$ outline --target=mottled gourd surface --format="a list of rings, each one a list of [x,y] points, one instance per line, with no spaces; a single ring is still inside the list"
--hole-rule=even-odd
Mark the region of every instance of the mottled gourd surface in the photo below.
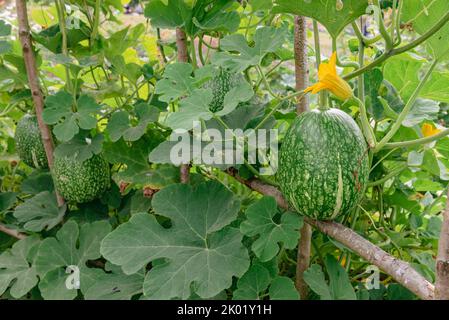
[[[241,80],[239,76],[231,73],[223,69],[220,69],[215,77],[206,83],[205,87],[212,89],[213,98],[209,106],[209,110],[213,112],[218,112],[224,108],[224,100],[227,93],[233,88],[238,85]]]
[[[61,195],[67,200],[82,203],[90,201],[102,195],[110,186],[110,171],[108,163],[99,155],[95,155],[84,162],[77,161],[73,157],[55,156],[52,173],[56,188]]]
[[[40,168],[44,169],[48,168],[48,163],[37,120],[36,115],[26,115],[17,123],[15,134],[15,143],[17,152],[21,160],[29,166],[36,168]]]
[[[279,167],[277,178],[282,191],[289,203],[298,213],[320,220],[332,220],[341,215],[349,214],[359,201],[365,189],[368,180],[369,168],[367,145],[361,131],[353,119],[343,111],[336,109],[330,109],[322,111],[316,109],[302,114],[296,118],[286,134],[280,150]]]

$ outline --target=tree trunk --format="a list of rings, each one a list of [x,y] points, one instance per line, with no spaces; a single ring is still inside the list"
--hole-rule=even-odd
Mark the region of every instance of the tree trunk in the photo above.
[[[187,38],[185,33],[181,28],[177,28],[176,31],[177,56],[178,62],[188,62],[189,59],[187,45]],[[190,174],[189,176],[190,169],[190,165],[188,164],[182,164],[180,167],[180,177],[181,183],[188,183],[190,179]]]
[[[445,211],[444,209],[443,214],[443,222],[440,235],[438,248],[438,252],[436,264],[436,274],[435,297],[436,300],[449,300],[449,190],[448,192]]]
[[[307,50],[307,31],[306,18],[301,16],[295,16],[294,35],[294,46],[295,68],[296,90],[301,91],[308,87],[309,77],[308,59]],[[308,95],[304,97],[300,97],[297,106],[297,114],[299,114],[309,110],[309,102]]]
[[[22,47],[29,85],[31,91],[39,127],[48,162],[48,165],[51,170],[53,163],[53,155],[54,145],[50,129],[44,122],[42,116],[44,105],[44,101],[39,82],[39,77],[34,54],[34,50],[31,39],[26,3],[26,0],[16,0],[16,7],[18,18],[19,32],[19,36]],[[64,205],[64,199],[57,193],[57,202],[60,207]]]
[[[308,85],[309,72],[307,54],[307,30],[305,17],[299,16],[295,16],[294,33],[294,46],[296,91],[303,91]],[[310,255],[312,231],[311,226],[305,223],[300,232],[300,237],[298,245],[296,272],[296,280],[295,285],[300,295],[301,299],[307,299],[308,293],[308,287],[303,278],[303,274],[308,268],[310,264]],[[298,115],[309,110],[309,105],[308,96],[299,99],[297,106],[297,113]]]

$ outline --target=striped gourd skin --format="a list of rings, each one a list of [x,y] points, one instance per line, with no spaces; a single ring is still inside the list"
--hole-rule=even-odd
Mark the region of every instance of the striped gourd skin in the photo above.
[[[73,158],[69,158],[61,156],[59,157],[55,156],[52,172],[55,186],[59,193],[67,200],[79,203],[85,203],[101,196],[110,186],[110,172],[109,165],[101,155],[95,155],[83,162],[78,161]]]
[[[280,150],[279,166],[277,178],[282,191],[291,206],[301,214],[320,220],[331,220],[342,214],[348,214],[353,207],[358,203],[365,189],[368,180],[369,168],[366,143],[361,131],[353,119],[343,111],[336,109],[330,109],[326,111],[315,110],[304,113],[297,117],[286,134]]]
[[[48,163],[37,120],[36,115],[26,115],[17,123],[15,134],[15,143],[17,152],[21,160],[28,165],[34,168],[40,168],[44,169],[48,168]]]

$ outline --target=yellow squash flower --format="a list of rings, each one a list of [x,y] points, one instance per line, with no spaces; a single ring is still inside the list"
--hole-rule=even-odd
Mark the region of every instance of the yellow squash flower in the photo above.
[[[422,126],[421,130],[424,137],[427,137],[432,136],[442,131],[436,128],[431,124],[427,123],[424,123]]]
[[[318,74],[319,82],[305,89],[306,93],[311,91],[314,95],[315,94],[323,90],[328,90],[334,94],[338,98],[344,101],[352,97],[353,93],[351,88],[347,82],[340,77],[337,73],[336,65],[337,59],[336,52],[334,52],[331,57],[328,63],[321,63],[319,67]]]

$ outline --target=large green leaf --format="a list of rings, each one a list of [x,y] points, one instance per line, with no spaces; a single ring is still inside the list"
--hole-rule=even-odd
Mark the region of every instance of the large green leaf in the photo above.
[[[293,282],[290,278],[282,276],[277,276],[272,282],[269,289],[269,295],[271,300],[298,300],[299,296],[298,292]]]
[[[426,68],[425,64],[426,60],[408,54],[404,54],[389,59],[384,65],[383,70],[385,79],[387,79],[398,91],[403,100],[406,101],[410,98],[414,91],[421,81],[418,76],[421,70]],[[449,74],[445,72],[434,71],[430,78],[424,86],[419,95],[422,98],[449,103],[449,94],[447,88],[449,81]]]
[[[220,43],[220,48],[229,52],[218,52],[213,55],[212,59],[213,63],[230,70],[233,72],[241,72],[251,66],[259,65],[266,54],[275,52],[281,47],[285,40],[288,31],[285,25],[281,28],[267,27],[262,27],[257,29],[254,38],[254,46],[249,46],[243,34],[233,34],[223,38]]]
[[[278,213],[277,205],[274,198],[265,196],[260,200],[248,207],[246,214],[247,219],[240,226],[241,232],[250,237],[259,236],[252,244],[252,250],[261,261],[267,261],[275,257],[279,250],[279,245],[282,244],[287,249],[291,249],[295,248],[298,242],[299,234],[299,230],[302,225],[302,219],[297,213],[289,212],[282,214],[279,222],[273,220]]]
[[[144,294],[149,297],[158,299],[181,298],[185,299],[191,296],[191,289],[202,298],[212,297],[231,285],[233,276],[240,276],[248,269],[249,263],[248,253],[241,242],[242,236],[238,230],[227,226],[236,218],[240,205],[238,200],[220,183],[213,181],[201,184],[194,188],[188,185],[177,184],[164,188],[154,196],[152,205],[156,214],[170,218],[172,226],[168,229],[161,226],[153,215],[145,214],[136,214],[126,223],[120,226],[103,240],[101,251],[103,256],[113,263],[120,266],[126,274],[133,274],[150,262],[163,258],[166,261],[155,264],[145,277]]]
[[[180,111],[173,113],[171,113],[167,119],[166,124],[173,129],[182,129],[189,130],[194,127],[194,122],[202,119],[206,121],[211,119],[213,117],[213,113],[209,109],[209,105],[213,98],[211,89],[196,89],[192,94],[192,95],[182,100],[180,104]]]
[[[403,100],[406,101],[410,98],[416,88],[419,81],[418,75],[421,68],[424,62],[422,59],[418,59],[414,56],[407,54],[403,55],[397,56],[388,60],[384,65],[383,71],[385,79],[389,81],[399,92]]]
[[[0,194],[0,212],[2,212],[10,208],[16,201],[16,199],[17,193],[13,192],[3,192],[1,193]]]
[[[270,275],[267,269],[260,264],[256,264],[251,266],[249,270],[240,278],[237,284],[237,290],[234,291],[233,296],[233,300],[258,300],[260,293],[267,289],[271,281]]]
[[[200,0],[194,1],[192,6],[188,4],[183,0],[151,0],[145,9],[145,16],[151,20],[151,24],[155,27],[169,29],[173,29],[177,27],[181,27],[190,35],[195,35],[201,31],[210,31],[233,32],[237,30],[240,22],[240,18],[238,13],[232,9],[237,6],[233,1],[223,0],[214,0],[216,1]]]
[[[54,95],[47,97],[45,101],[46,107],[43,113],[43,118],[46,123],[54,125],[53,132],[58,140],[66,142],[72,139],[79,131],[79,129],[89,130],[95,128],[97,124],[97,121],[94,115],[99,113],[101,108],[92,97],[85,95],[81,95],[76,102],[76,113],[73,107],[74,103],[73,98],[70,94],[64,91],[60,91]]]
[[[320,266],[315,264],[305,271],[304,276],[305,281],[315,293],[319,295],[322,300],[356,300],[356,295],[345,269],[341,266],[333,256],[327,255],[324,262],[329,279],[329,285],[327,282]]]
[[[14,216],[20,223],[24,223],[24,228],[27,230],[37,232],[51,229],[57,225],[63,220],[66,209],[66,206],[59,208],[58,207],[55,194],[47,191],[44,191],[27,200],[16,208],[14,212]]]
[[[279,0],[274,0],[275,6],[272,11],[275,13],[288,13],[310,17],[318,21],[325,26],[328,31],[333,37],[337,37],[344,27],[355,20],[362,15],[366,13],[369,4],[369,0],[344,0],[340,1],[332,0]],[[341,7],[340,3],[344,4]]]
[[[412,25],[414,30],[421,35],[425,33],[441,19],[449,10],[449,2],[446,0],[409,0],[404,1],[403,10],[401,18],[405,22]],[[449,56],[449,43],[447,40],[449,37],[449,21],[446,21],[446,25],[427,40],[429,47],[429,52],[436,58],[443,58],[447,59]]]
[[[7,36],[9,36],[11,32],[11,25],[7,24],[4,20],[0,20],[0,37]]]
[[[84,282],[84,277],[90,274],[87,270],[86,261],[100,258],[100,242],[111,230],[110,224],[106,221],[100,221],[89,224],[83,224],[80,229],[77,223],[72,220],[65,223],[61,229],[56,233],[56,237],[50,237],[43,240],[40,246],[36,257],[35,264],[36,270],[42,280],[39,284],[39,288],[44,299],[74,299],[79,292],[75,289],[66,288],[66,280],[68,276],[66,272],[67,267],[74,266],[79,269],[81,290],[83,290]]]
[[[88,269],[89,275],[88,284],[83,287],[83,295],[86,300],[129,300],[137,294],[141,294],[143,289],[144,275],[144,271],[142,270],[138,273],[131,275],[125,275],[119,267],[113,265],[108,262],[105,267],[107,274],[100,269]]]
[[[0,256],[0,296],[4,293],[7,288],[10,287],[10,295],[15,298],[20,298],[30,291],[38,282],[36,270],[34,265],[32,265],[36,251],[34,250],[41,240],[36,236],[31,236],[15,243],[12,248],[4,252]]]
[[[354,289],[352,286],[347,273],[344,269],[333,256],[327,255],[325,259],[325,265],[327,272],[329,276],[329,287],[335,300],[356,300],[356,297]]]
[[[87,137],[88,132],[83,131],[67,142],[59,144],[55,149],[54,155],[58,157],[72,157],[78,161],[83,162],[93,156],[98,154],[102,151],[102,147],[104,139],[103,134],[98,134],[92,138]]]
[[[139,103],[135,108],[135,118],[137,118],[137,125],[130,125],[130,114],[126,111],[120,111],[113,113],[108,123],[107,129],[109,133],[111,140],[114,142],[118,141],[122,136],[125,141],[137,141],[145,134],[148,124],[152,122],[157,121],[159,116],[159,111],[156,107],[147,105],[146,103]]]
[[[312,290],[319,295],[322,300],[331,300],[332,298],[331,292],[326,282],[325,276],[320,266],[316,264],[312,264],[304,273],[304,280],[310,288]]]

